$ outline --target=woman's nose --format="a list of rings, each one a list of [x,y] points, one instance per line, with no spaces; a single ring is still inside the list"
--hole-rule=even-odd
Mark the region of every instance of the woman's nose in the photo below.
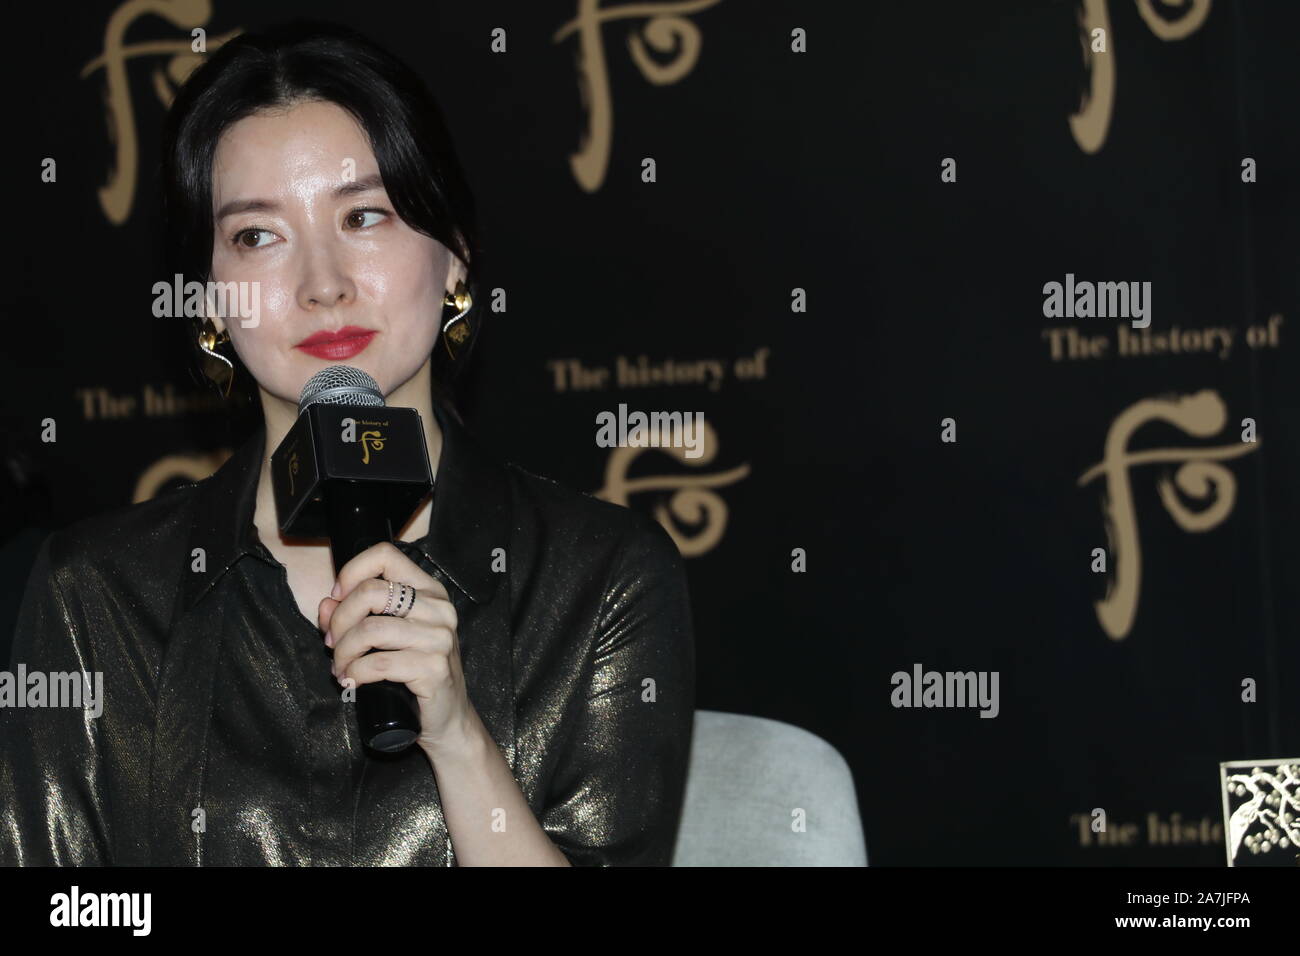
[[[298,301],[301,308],[311,310],[321,306],[328,307],[349,304],[355,297],[355,287],[342,256],[327,246],[317,246],[305,251],[302,276],[298,291]]]

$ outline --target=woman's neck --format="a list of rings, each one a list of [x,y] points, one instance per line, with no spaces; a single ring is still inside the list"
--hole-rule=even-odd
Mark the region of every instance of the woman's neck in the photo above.
[[[270,458],[299,417],[296,405],[271,395],[259,386],[259,390],[266,427],[266,439],[261,465],[254,519],[261,540],[274,551],[276,543],[287,547],[300,539],[284,539],[279,535],[271,474]],[[426,361],[418,373],[386,397],[386,405],[413,408],[420,414],[428,450],[431,475],[436,475],[442,449],[442,433],[432,408],[430,362]],[[432,497],[428,495],[398,535],[398,540],[415,541],[428,533],[432,509]]]

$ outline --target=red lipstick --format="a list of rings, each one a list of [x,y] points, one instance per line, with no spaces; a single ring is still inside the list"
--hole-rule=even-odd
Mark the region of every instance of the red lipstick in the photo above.
[[[334,332],[320,331],[297,343],[296,348],[321,359],[335,361],[351,358],[365,349],[377,333],[376,331],[348,325]]]

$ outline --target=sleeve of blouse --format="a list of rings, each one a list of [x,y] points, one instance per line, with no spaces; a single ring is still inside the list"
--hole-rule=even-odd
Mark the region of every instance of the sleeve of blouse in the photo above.
[[[610,573],[597,627],[584,709],[555,781],[559,801],[548,806],[542,817],[543,828],[574,866],[669,866],[682,807],[694,719],[695,659],[690,602],[683,560],[674,542],[657,522],[639,517]]]
[[[8,698],[0,709],[0,865],[101,865],[110,862],[108,820],[98,769],[100,762],[99,736],[92,710],[79,707],[18,707]],[[14,695],[25,692],[18,682],[20,668],[30,676],[32,672],[90,674],[93,666],[84,627],[66,601],[50,556],[58,531],[43,542],[27,582],[14,633],[12,661],[5,676]]]

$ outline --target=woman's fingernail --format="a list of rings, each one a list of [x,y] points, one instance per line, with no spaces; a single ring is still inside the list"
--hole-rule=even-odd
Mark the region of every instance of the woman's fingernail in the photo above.
[[[332,647],[332,636],[331,632],[327,629],[324,636],[324,640],[327,645]]]
[[[331,598],[338,599],[340,592],[340,585],[338,581],[336,581],[331,592]]]

